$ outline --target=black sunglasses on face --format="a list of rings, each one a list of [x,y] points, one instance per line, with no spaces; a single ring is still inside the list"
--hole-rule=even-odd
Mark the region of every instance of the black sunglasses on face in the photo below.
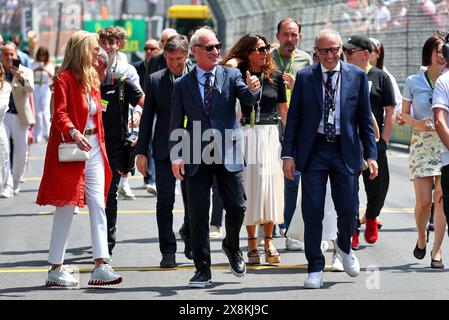
[[[194,45],[199,47],[206,48],[204,49],[208,52],[211,52],[214,48],[218,50],[220,50],[222,47],[222,43],[217,43],[219,44],[211,45],[206,45],[208,46],[200,45]]]
[[[339,50],[340,50],[341,46],[338,47],[322,48],[315,47],[315,48],[318,52],[321,55],[325,55],[329,52],[331,52],[333,55],[338,54]]]
[[[268,45],[257,48],[253,49],[255,48],[250,49],[250,52],[257,51],[260,53],[265,53],[270,51],[271,47],[268,43]]]
[[[344,53],[347,55],[351,55],[356,52],[363,51],[365,50],[361,49],[344,49]]]
[[[154,51],[158,49],[158,48],[149,47],[145,47],[144,50],[147,51],[149,50]]]

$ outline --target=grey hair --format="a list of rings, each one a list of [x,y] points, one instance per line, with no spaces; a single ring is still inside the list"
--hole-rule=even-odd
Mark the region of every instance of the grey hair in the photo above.
[[[109,65],[109,56],[108,56],[106,51],[102,48],[100,48],[98,56],[98,58],[103,59],[101,60],[105,61],[105,65]]]
[[[339,32],[333,29],[322,29],[318,34],[315,39],[315,46],[317,46],[318,42],[322,37],[327,36],[333,36],[337,38],[340,42],[341,45],[343,43],[342,40],[341,36]]]
[[[216,34],[214,30],[209,27],[201,27],[195,31],[191,37],[190,42],[190,47],[200,44],[200,38],[203,36],[208,35],[212,35],[216,38]]]
[[[2,47],[7,46],[5,45],[11,46],[17,53],[18,48],[16,44],[15,43],[11,41],[8,41],[4,43]]]
[[[168,38],[164,48],[164,53],[167,52],[173,52],[178,50],[181,49],[187,54],[188,54],[189,48],[189,43],[187,37],[183,35],[179,35],[170,36],[172,37]]]

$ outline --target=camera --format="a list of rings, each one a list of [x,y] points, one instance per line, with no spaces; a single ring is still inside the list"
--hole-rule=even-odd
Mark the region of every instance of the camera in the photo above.
[[[138,132],[134,131],[130,132],[127,132],[125,135],[125,146],[130,146],[138,137]]]
[[[20,64],[20,59],[13,59],[13,65],[15,68],[19,68]]]

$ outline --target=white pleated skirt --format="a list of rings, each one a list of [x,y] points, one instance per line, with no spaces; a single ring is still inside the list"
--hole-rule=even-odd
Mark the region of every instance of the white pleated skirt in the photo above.
[[[279,141],[279,133],[277,125],[257,125],[252,128],[249,125],[242,128],[245,141],[244,149],[247,166],[244,171],[244,185],[247,198],[246,210],[244,223],[247,225],[254,225],[272,222],[275,224],[280,224],[284,222],[283,214],[284,208],[284,177],[282,169],[281,150],[281,145]]]

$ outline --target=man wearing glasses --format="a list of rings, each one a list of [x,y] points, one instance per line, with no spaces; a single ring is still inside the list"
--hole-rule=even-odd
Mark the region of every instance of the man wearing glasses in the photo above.
[[[389,77],[385,72],[369,64],[369,58],[372,51],[372,44],[368,37],[360,35],[355,35],[350,37],[348,41],[343,47],[348,63],[353,64],[361,68],[366,72],[369,86],[369,96],[371,108],[378,125],[380,132],[380,138],[377,144],[377,160],[379,171],[376,179],[371,180],[369,172],[363,171],[363,178],[367,197],[366,214],[366,229],[364,234],[366,242],[373,244],[378,240],[378,227],[376,219],[379,216],[385,201],[389,185],[389,172],[386,152],[389,139],[394,127],[395,117],[395,107],[396,103],[393,86]],[[354,234],[352,247],[355,248],[359,245],[354,239],[358,239],[360,222],[358,222]]]
[[[286,124],[282,153],[284,175],[289,179],[294,180],[294,171],[299,170],[302,176],[302,211],[305,228],[305,252],[308,263],[308,277],[304,283],[304,288],[317,289],[323,287],[323,270],[325,266],[325,259],[320,247],[321,244],[327,179],[330,179],[333,200],[338,218],[337,225],[338,229],[337,250],[341,257],[344,269],[352,278],[360,273],[360,264],[351,249],[351,237],[355,228],[357,211],[359,207],[358,188],[358,178],[363,159],[367,160],[371,180],[377,176],[377,154],[369,100],[369,92],[366,74],[358,68],[341,61],[342,41],[339,33],[333,30],[321,30],[315,41],[315,51],[319,59],[318,63],[298,71],[296,78]]]
[[[159,54],[161,50],[159,46],[159,42],[157,40],[153,39],[149,39],[145,44],[144,48],[143,48],[145,56],[145,59],[134,64],[134,66],[136,69],[139,76],[139,77],[141,88],[145,88],[145,78],[148,72],[148,69],[151,59]]]
[[[209,235],[210,190],[215,175],[226,213],[225,223],[226,235],[221,247],[228,258],[231,272],[239,278],[246,274],[246,266],[239,245],[239,235],[245,212],[245,194],[242,181],[242,172],[244,168],[243,152],[241,148],[235,104],[238,97],[245,105],[254,105],[260,97],[260,83],[258,78],[247,73],[246,77],[248,86],[244,82],[239,70],[218,66],[221,46],[213,30],[200,27],[192,36],[190,42],[190,49],[197,62],[197,66],[185,76],[175,81],[173,92],[170,125],[170,143],[172,169],[174,176],[181,181],[186,179],[191,231],[191,245],[196,271],[189,283],[189,287],[204,288],[211,285],[211,265]],[[187,115],[188,121],[184,130],[184,120]],[[179,147],[186,141],[181,149],[179,154]]]

